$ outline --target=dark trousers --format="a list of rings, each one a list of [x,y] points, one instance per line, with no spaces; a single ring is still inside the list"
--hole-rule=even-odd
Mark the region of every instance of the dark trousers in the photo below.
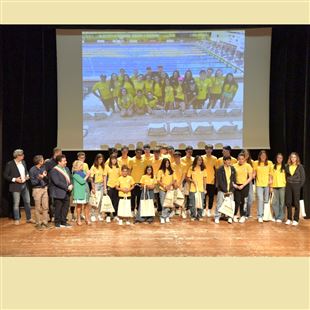
[[[235,188],[234,196],[235,206],[235,210],[234,215],[237,215],[238,213],[239,208],[240,210],[240,216],[245,216],[244,203],[245,199],[248,195],[249,191],[249,184],[247,184],[242,190],[236,189]],[[238,184],[236,185],[240,185],[242,184]]]
[[[110,188],[109,186],[108,191],[108,195],[110,198],[112,202],[112,204],[114,208],[115,212],[113,212],[113,215],[116,216],[118,211],[118,205],[119,201],[118,192],[116,188]]]
[[[205,198],[205,204],[204,208],[206,208],[207,204],[207,196],[208,198],[208,209],[211,210],[213,206],[214,197],[215,193],[215,185],[213,184],[207,184],[206,187],[207,192]]]
[[[157,211],[160,212],[162,211],[162,206],[160,200],[159,193],[154,193],[154,200],[157,207]]]
[[[295,207],[294,216],[294,220],[298,222],[299,221],[300,203],[299,205],[300,196],[300,192],[301,188],[300,184],[288,183],[286,184],[285,195],[285,201],[287,208],[287,218],[288,220],[292,220],[292,207]]]
[[[53,197],[49,196],[49,212],[48,210],[50,221],[52,220],[52,217],[54,217],[55,210],[54,199]]]
[[[135,186],[131,192],[131,210],[133,211],[137,208],[138,208],[140,204],[141,192],[141,187],[139,185],[135,185]]]
[[[55,214],[54,213],[55,219],[55,225],[56,225],[60,224],[65,225],[67,221],[67,217],[69,206],[69,195],[67,194],[64,199],[60,199],[54,198]]]

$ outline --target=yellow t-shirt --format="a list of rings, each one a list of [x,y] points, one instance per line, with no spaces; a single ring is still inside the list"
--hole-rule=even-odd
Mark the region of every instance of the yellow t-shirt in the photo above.
[[[166,86],[165,89],[165,101],[166,103],[170,103],[174,102],[174,91],[172,86]]]
[[[135,96],[136,93],[134,88],[132,84],[131,83],[126,81],[125,83],[124,81],[123,87],[127,90],[128,94],[132,95],[130,96]]]
[[[233,95],[237,92],[238,86],[236,85],[225,84],[223,88],[223,92],[227,94],[231,94]]]
[[[177,185],[180,187],[182,184],[182,182],[187,173],[186,169],[186,165],[182,163],[179,164],[173,163],[171,166],[175,174]]]
[[[227,184],[227,192],[231,191],[230,190],[230,186],[231,172],[231,167],[229,166],[225,167],[227,166],[224,166],[225,173]]]
[[[269,177],[272,173],[273,167],[273,165],[271,161],[268,161],[268,163],[265,167],[265,164],[263,163],[258,164],[258,163],[257,159],[253,164],[253,169],[254,169],[256,173],[256,178],[255,176],[256,182],[256,186],[264,187],[269,186]]]
[[[104,173],[104,168],[103,168],[100,166],[97,168],[93,165],[90,170],[91,171],[91,175],[90,176],[94,179],[94,183],[103,183],[104,177],[103,179]]]
[[[145,85],[143,79],[142,81],[136,80],[133,81],[133,82],[136,92],[139,90],[144,91],[144,87]]]
[[[250,164],[246,163],[242,165],[239,165],[239,163],[237,163],[232,166],[235,168],[236,172],[236,183],[239,184],[243,184],[247,181],[249,173],[250,174],[252,174],[253,170],[253,169]]]
[[[157,174],[157,179],[158,183],[159,181],[163,183],[164,185],[165,186],[172,185],[176,179],[175,175],[174,173],[170,175],[168,169],[164,174],[163,170],[159,170]],[[166,191],[161,185],[160,188],[162,191]]]
[[[272,174],[273,178],[273,182],[272,187],[275,188],[285,187],[286,185],[286,175],[284,169],[282,172],[281,169],[281,165],[277,165],[275,170],[273,167]]]
[[[102,81],[95,83],[95,84],[92,89],[94,91],[98,90],[100,94],[100,96],[104,99],[110,99],[112,98],[112,94],[110,90],[110,83],[108,82],[101,82]]]
[[[289,170],[291,175],[295,175],[294,174],[297,168],[297,165],[291,164],[293,165],[289,165]]]
[[[197,99],[200,100],[206,99],[208,91],[209,83],[210,83],[208,79],[203,80],[199,78],[196,78],[195,80],[198,90],[198,92]]]
[[[117,181],[120,175],[121,175],[120,170],[120,168],[115,167],[117,166],[112,166],[112,168],[111,169],[109,165],[106,165],[105,168],[104,175],[107,176],[108,180],[107,185],[108,186],[112,188],[113,188],[117,185]]]
[[[169,154],[167,154],[167,158],[168,158],[171,164],[172,164],[176,161],[175,160],[174,156],[172,156]]]
[[[126,109],[128,109],[133,103],[133,98],[131,94],[128,94],[124,96],[118,98],[118,104],[121,108]]]
[[[206,184],[215,184],[215,172],[217,165],[217,159],[216,157],[212,155],[209,158],[207,155],[203,155],[202,157],[203,159],[204,165],[205,163],[207,173],[207,177]]]
[[[130,161],[129,166],[131,170],[131,175],[136,183],[139,183],[141,179],[141,178],[144,174],[146,165],[145,164],[144,160],[141,158],[142,159],[137,159],[135,155]]]
[[[153,171],[155,176],[157,176],[157,174],[159,170],[162,160],[162,158],[161,158],[157,160],[154,158],[152,162]]]
[[[153,80],[146,80],[144,84],[145,88],[145,93],[147,94],[149,92],[153,92],[153,82],[154,84]]]
[[[148,107],[153,108],[155,108],[157,106],[158,102],[158,98],[154,96],[153,97],[152,99],[148,99],[147,97],[147,103],[146,103]]]
[[[217,159],[216,168],[217,169],[221,166],[223,165],[223,157],[221,157]],[[237,159],[231,156],[231,165],[233,165],[237,163]]]
[[[121,87],[121,83],[118,81],[114,81],[114,86],[112,90],[112,93],[114,97],[118,97],[120,92]]]
[[[154,86],[154,95],[158,98],[162,98],[163,94],[162,93],[162,87],[159,83],[155,83]]]
[[[157,182],[156,183],[156,179],[154,176],[152,179],[150,175],[143,175],[141,178],[140,182],[142,186],[148,185],[147,186],[155,185]]]
[[[121,155],[117,160],[118,160],[118,164],[120,168],[124,165],[125,165],[129,168],[131,158],[128,156],[127,157],[125,160]]]
[[[205,191],[204,184],[204,179],[207,178],[207,174],[206,169],[202,170],[202,172],[200,167],[195,167],[193,171],[192,168],[189,169],[187,173],[187,177],[191,177],[194,182],[195,183],[191,182],[190,188],[190,192],[197,192],[195,191],[203,192]],[[195,187],[197,186],[197,188]],[[196,183],[196,186],[195,185]]]
[[[184,101],[185,97],[182,86],[181,85],[177,85],[175,88],[175,93],[176,91],[175,98],[180,100],[183,101]]]
[[[194,157],[187,157],[185,156],[181,158],[181,163],[183,163],[186,167],[186,174],[187,172],[192,165],[194,160]]]
[[[153,153],[152,155],[151,153],[150,156],[146,157],[146,156],[144,153],[142,156],[143,161],[144,159],[145,167],[149,165],[152,165],[154,157]]]
[[[132,177],[128,175],[126,177],[120,176],[117,181],[117,184],[116,184],[120,189],[124,189],[126,188],[128,189],[132,187],[135,183]],[[119,191],[119,197],[131,197],[131,192],[125,193],[121,191]]]
[[[84,162],[83,165],[83,170],[86,174],[89,170],[89,167],[87,163]]]
[[[224,82],[224,77],[213,77],[212,80],[210,87],[210,93],[213,94],[220,94],[222,93],[222,89]]]
[[[146,107],[147,105],[147,100],[145,96],[144,95],[140,97],[138,96],[137,95],[134,99],[134,103],[137,108],[142,109]]]

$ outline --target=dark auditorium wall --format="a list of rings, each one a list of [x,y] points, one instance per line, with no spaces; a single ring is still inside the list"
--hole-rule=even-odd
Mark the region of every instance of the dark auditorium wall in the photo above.
[[[119,29],[125,26],[85,26],[1,26],[0,31],[0,140],[1,145],[0,156],[0,169],[2,174],[6,162],[11,159],[13,150],[17,148],[24,149],[28,166],[32,165],[31,158],[38,153],[50,158],[52,148],[57,145],[57,79],[56,28],[86,28]],[[270,156],[272,160],[277,152],[283,152],[286,157],[291,151],[297,151],[300,155],[306,169],[307,176],[310,176],[310,108],[309,103],[310,49],[310,26],[273,26],[270,81]],[[0,177],[0,216],[9,216],[9,205],[10,197],[7,191],[7,183]],[[310,216],[310,182],[308,177],[303,193],[306,201],[307,215]],[[229,28],[242,28],[246,26],[186,26],[186,28],[200,29]],[[70,166],[75,157],[76,151],[66,152]],[[161,27],[149,26],[142,28],[153,29],[178,28],[178,26],[159,26]],[[96,151],[87,152],[88,163],[91,164]],[[251,150],[253,156],[255,160],[259,150]],[[139,29],[139,26],[130,26],[131,29]],[[238,150],[234,150],[233,155],[238,155]],[[219,156],[221,151],[216,151],[215,155]],[[257,27],[252,25],[246,27],[251,28]]]

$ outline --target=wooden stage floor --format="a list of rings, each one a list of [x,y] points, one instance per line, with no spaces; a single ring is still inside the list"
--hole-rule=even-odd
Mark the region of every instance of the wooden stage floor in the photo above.
[[[1,246],[0,256],[116,256],[147,256],[151,257],[160,256],[172,257],[181,256],[310,256],[310,220],[300,220],[298,227],[288,226],[283,223],[266,222],[259,224],[255,218],[251,218],[244,224],[237,223],[229,224],[225,221],[215,224],[213,218],[205,218],[200,222],[193,222],[188,219],[185,220],[175,216],[169,224],[160,224],[157,218],[154,224],[140,224],[119,226],[115,223],[96,222],[89,226],[85,225],[77,226],[75,222],[72,223],[73,227],[69,228],[52,229],[40,231],[35,228],[33,224],[26,224],[24,212],[22,212],[22,220],[20,226],[15,226],[12,220],[5,218],[0,219]]]

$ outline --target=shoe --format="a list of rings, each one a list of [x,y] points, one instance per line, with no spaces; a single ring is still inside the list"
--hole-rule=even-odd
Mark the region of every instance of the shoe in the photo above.
[[[41,225],[43,228],[50,229],[53,227],[47,223],[42,223]]]
[[[180,215],[180,211],[181,210],[177,209],[176,208],[175,215]]]
[[[207,217],[211,217],[211,210],[209,208],[207,211]]]
[[[187,218],[186,211],[182,211],[182,218],[185,219]]]
[[[219,218],[215,218],[214,222],[217,224],[219,224]]]
[[[121,218],[118,222],[119,225],[123,225],[123,222]]]
[[[20,221],[19,220],[15,220],[14,223],[15,225],[19,225],[20,223]]]
[[[281,219],[277,219],[276,222],[278,223],[282,223],[282,220]]]
[[[245,220],[248,220],[249,217],[248,218],[246,215]]]
[[[111,222],[111,219],[108,215],[106,218],[106,222],[109,223]]]
[[[232,218],[228,218],[228,222],[230,225],[233,221]]]
[[[285,223],[286,225],[290,225],[291,224],[291,220],[287,220]]]
[[[44,229],[43,228],[41,224],[36,224],[34,227],[40,231]]]
[[[91,225],[92,222],[85,219],[86,226],[87,225]]]
[[[192,217],[191,216],[191,221],[195,221],[197,219]]]
[[[203,208],[202,215],[204,218],[207,214],[206,210],[204,209]]]
[[[133,218],[134,216],[135,218],[135,211],[132,211],[131,213]]]
[[[113,220],[117,222],[119,221],[119,217],[117,215],[116,218],[115,216]]]
[[[170,220],[168,216],[165,220],[166,223],[170,223]]]
[[[76,221],[76,218],[74,214],[72,214],[71,221]]]
[[[298,222],[294,220],[292,224],[293,226],[297,226],[299,223]]]
[[[238,217],[236,216],[234,216],[233,219],[234,222],[238,222]]]
[[[64,224],[60,224],[60,227],[67,228],[73,228],[71,227],[73,226],[68,223]]]
[[[98,215],[98,221],[103,221],[103,219],[102,215]]]
[[[36,224],[35,220],[31,219],[30,219],[25,222],[27,223]]]
[[[172,211],[169,216],[169,218],[171,218],[175,215],[175,211]]]
[[[59,224],[55,224],[55,228],[61,228],[61,225]]]
[[[165,223],[165,219],[161,217],[160,219],[160,223],[163,224]]]
[[[239,219],[239,223],[244,223],[245,221],[245,217],[243,216]]]
[[[270,221],[275,222],[276,221],[275,218],[271,218],[273,219]]]
[[[203,221],[203,218],[199,217],[196,219],[199,221]]]
[[[263,219],[260,217],[259,216],[258,221],[259,223],[263,223]]]
[[[96,218],[93,214],[91,217],[91,222],[96,222]]]
[[[130,221],[126,221],[126,225],[131,225],[131,222]]]

